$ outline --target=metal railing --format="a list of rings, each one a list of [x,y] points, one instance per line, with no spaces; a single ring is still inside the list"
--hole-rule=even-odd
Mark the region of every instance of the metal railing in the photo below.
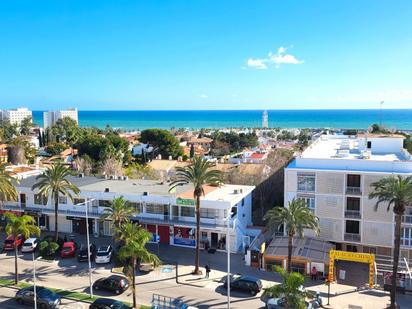
[[[159,215],[155,217],[149,216],[144,213],[133,216],[133,219],[138,220],[144,223],[163,224],[167,223],[174,224],[178,224],[191,226],[195,226],[196,222],[195,217],[174,216],[164,215]],[[227,225],[223,219],[215,218],[201,218],[200,221],[201,225],[214,228],[215,227],[226,227]]]
[[[360,242],[361,240],[361,236],[360,234],[346,233],[344,235],[344,240],[347,241],[356,242]]]
[[[361,189],[362,188],[358,187],[347,186],[346,189],[346,194],[353,195],[360,195],[362,194]]]
[[[20,211],[22,212],[27,211],[32,212],[36,212],[40,214],[54,214],[54,208],[50,208],[45,206],[32,206],[24,207],[24,208],[19,205],[4,205],[2,208],[5,210]],[[85,210],[77,210],[59,209],[57,213],[69,216],[85,216],[86,212]],[[88,215],[91,217],[97,218],[101,216],[104,212],[100,212],[95,208],[97,207],[90,207],[88,211]]]
[[[361,219],[361,214],[360,210],[345,210],[345,218],[354,218]]]

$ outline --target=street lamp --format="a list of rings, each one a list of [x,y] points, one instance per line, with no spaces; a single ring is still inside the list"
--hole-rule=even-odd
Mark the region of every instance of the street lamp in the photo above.
[[[89,280],[90,298],[94,297],[93,296],[92,279],[91,259],[90,256],[90,247],[89,228],[88,213],[88,209],[89,203],[94,201],[96,199],[88,199],[86,198],[85,202],[77,204],[76,206],[81,206],[83,203],[86,207],[85,213],[86,219],[86,228],[87,244],[88,262]]]
[[[226,217],[227,227],[226,243],[227,257],[227,281],[226,279],[227,287],[227,308],[229,309],[231,308],[230,303],[230,257],[230,220],[232,216],[233,213],[230,211],[229,215]],[[235,222],[233,222],[233,230],[235,227]]]
[[[34,249],[32,252],[33,268],[33,279],[34,295],[34,309],[37,309],[37,299],[36,282],[36,268],[34,254]]]

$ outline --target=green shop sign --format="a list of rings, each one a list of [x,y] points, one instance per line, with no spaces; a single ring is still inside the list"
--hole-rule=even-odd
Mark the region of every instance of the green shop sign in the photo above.
[[[176,205],[183,206],[193,206],[195,205],[195,201],[192,199],[186,199],[178,197],[177,199],[176,197]]]

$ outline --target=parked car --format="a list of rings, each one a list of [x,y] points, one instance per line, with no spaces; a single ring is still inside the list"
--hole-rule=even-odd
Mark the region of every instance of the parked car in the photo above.
[[[89,306],[89,309],[131,309],[133,308],[126,305],[122,302],[117,300],[106,298],[100,298],[96,300]]]
[[[105,290],[115,292],[116,294],[120,294],[124,292],[129,286],[129,282],[127,278],[119,275],[112,275],[108,277],[96,280],[93,285],[93,289],[98,290]]]
[[[23,244],[21,248],[21,252],[34,252],[36,249],[39,243],[39,239],[37,238],[28,238]]]
[[[18,235],[16,238],[12,235],[10,235],[5,239],[3,249],[5,251],[10,251],[15,249],[15,245],[19,249],[22,245],[24,241],[24,237],[22,235]]]
[[[100,246],[97,251],[95,259],[95,262],[98,264],[110,263],[112,259],[113,255],[113,249],[111,245],[107,245],[109,246]]]
[[[61,299],[59,295],[48,289],[43,287],[38,286],[36,287],[37,305],[40,308],[51,308],[51,309],[59,307],[61,303]],[[24,288],[17,292],[15,298],[18,303],[22,305],[23,304],[33,305],[34,301],[34,288],[33,286]]]
[[[255,277],[251,276],[233,276],[235,277],[231,277],[230,284],[230,289],[242,291],[250,293],[251,295],[255,295],[261,291],[262,289],[262,284],[261,280]],[[224,286],[226,289],[227,285],[227,280],[225,280],[224,282]]]
[[[60,254],[62,258],[69,257],[73,257],[75,256],[76,248],[76,244],[73,242],[65,242],[63,245],[62,249]]]
[[[88,261],[88,253],[87,244],[82,244],[79,249],[77,257],[79,262],[84,261]],[[96,247],[94,244],[90,244],[90,259],[92,260],[95,255],[96,251]]]

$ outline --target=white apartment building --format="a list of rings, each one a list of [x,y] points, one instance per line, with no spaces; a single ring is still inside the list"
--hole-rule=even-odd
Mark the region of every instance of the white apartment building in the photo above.
[[[32,111],[27,108],[16,108],[18,109],[14,109],[4,110],[0,111],[2,121],[3,120],[7,120],[12,124],[17,124],[17,126],[21,126],[22,121],[28,117],[32,118]]]
[[[59,201],[59,214],[57,219],[59,224],[59,232],[86,234],[85,204],[80,204],[88,201],[88,209],[89,225],[92,233],[96,236],[110,236],[112,227],[110,221],[101,222],[100,218],[114,197],[122,196],[135,207],[136,213],[131,219],[140,223],[152,233],[160,236],[160,243],[168,244],[176,246],[195,247],[195,208],[193,196],[193,189],[191,185],[179,186],[174,193],[169,192],[169,184],[148,180],[129,180],[122,177],[115,179],[110,179],[91,177],[71,177],[71,181],[77,185],[81,192],[74,202],[62,196]],[[215,248],[219,250],[226,250],[226,237],[228,230],[230,234],[231,251],[236,252],[240,251],[250,244],[250,236],[255,236],[256,231],[249,231],[249,227],[252,223],[252,186],[224,185],[220,187],[205,187],[205,196],[201,198],[201,239],[200,246],[203,247],[208,242],[209,248]],[[53,231],[55,219],[54,212],[54,205],[51,200],[47,201],[31,189],[36,177],[29,177],[21,180],[17,187],[19,194],[19,202],[7,202],[2,211],[12,211],[18,214],[27,213],[37,218],[38,225],[45,230]],[[229,229],[227,223],[229,219]]]
[[[312,144],[299,156],[294,159],[287,167],[285,171],[285,207],[292,198],[303,198],[320,220],[320,238],[336,243],[337,249],[355,252],[374,253],[376,257],[378,271],[390,270],[392,251],[394,244],[394,217],[392,209],[387,212],[387,205],[382,204],[375,210],[376,201],[368,198],[373,189],[371,184],[387,176],[400,175],[407,176],[412,175],[412,157],[403,147],[404,136],[400,135],[378,135],[370,134],[354,136],[332,135],[323,135]],[[401,259],[406,258],[411,265],[412,259],[412,207],[408,207],[406,214],[403,219],[401,247]]]
[[[43,121],[44,125],[43,128],[45,129],[54,125],[58,120],[63,118],[66,117],[72,118],[74,120],[78,123],[78,112],[77,108],[71,108],[73,109],[62,110],[52,111],[48,111],[43,113]]]

